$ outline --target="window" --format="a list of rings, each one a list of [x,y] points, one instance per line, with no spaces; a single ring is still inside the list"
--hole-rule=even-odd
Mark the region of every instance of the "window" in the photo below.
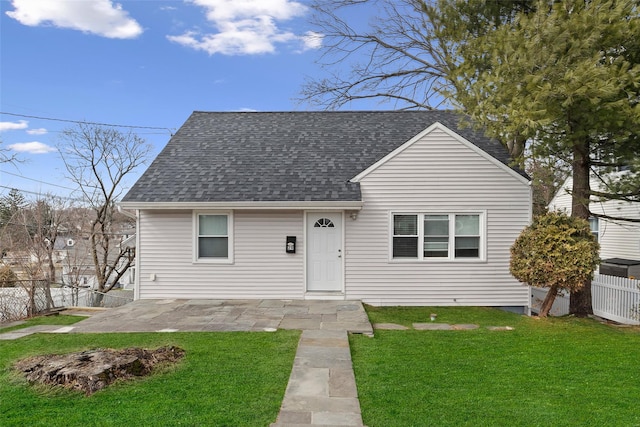
[[[314,225],[315,228],[334,228],[334,224],[330,219],[326,218],[320,218],[322,219],[318,219]]]
[[[393,214],[392,259],[399,259],[479,259],[483,258],[482,244],[483,240],[482,231],[482,222],[483,214],[476,213],[470,214],[400,214]]]
[[[417,253],[418,243],[417,216],[415,215],[394,215],[393,248],[393,258],[415,258]]]
[[[589,223],[591,231],[591,232],[595,237],[596,241],[600,242],[599,241],[599,218],[597,217],[590,217],[589,219]]]
[[[480,252],[480,230],[479,215],[455,215],[455,258],[479,258]]]
[[[196,214],[196,260],[203,261],[222,261],[227,262],[231,260],[231,252],[230,229],[231,218],[229,214],[214,213],[208,214]]]
[[[448,257],[449,239],[449,219],[448,215],[424,215],[424,257]]]

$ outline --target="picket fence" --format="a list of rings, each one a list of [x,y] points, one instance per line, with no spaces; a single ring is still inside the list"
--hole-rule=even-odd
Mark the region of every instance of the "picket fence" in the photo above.
[[[623,324],[634,325],[640,325],[640,280],[636,280],[620,277],[599,274],[595,274],[592,283],[592,304],[594,315]],[[549,314],[555,316],[569,314],[569,294],[563,291],[556,298]],[[532,312],[538,312],[547,292],[545,289],[531,287],[531,305]]]

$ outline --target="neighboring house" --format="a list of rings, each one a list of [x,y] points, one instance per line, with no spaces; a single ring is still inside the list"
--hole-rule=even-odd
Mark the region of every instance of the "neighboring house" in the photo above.
[[[611,220],[593,216],[590,220],[592,231],[597,237],[600,244],[600,255],[603,260],[614,258],[630,260],[640,260],[640,223],[627,221]],[[640,219],[640,203],[636,203],[614,200],[601,201],[592,200],[589,207],[591,212],[597,215],[635,219]],[[571,196],[570,192],[573,182],[570,176],[565,182],[549,204],[549,210],[571,213]],[[601,188],[601,181],[593,176],[590,181],[590,187],[596,189]]]
[[[9,265],[19,278],[26,280],[33,277],[44,278],[49,278],[50,274],[49,265],[49,254],[44,248],[38,247],[27,250],[19,250],[7,251],[3,256],[2,261],[5,265]],[[64,280],[65,266],[69,259],[69,252],[75,244],[74,239],[63,234],[59,234],[56,238],[53,244],[53,249],[51,252],[52,260],[55,270],[55,281]],[[51,244],[49,239],[46,239],[47,246]]]
[[[529,289],[509,275],[509,248],[531,218],[531,193],[527,175],[510,167],[506,150],[499,143],[459,125],[458,115],[447,111],[387,111],[383,112],[359,112],[193,113],[121,202],[121,207],[138,211],[135,298],[189,298],[358,299],[373,305],[466,305],[514,307],[525,310],[529,302]]]
[[[54,247],[59,254],[59,263],[61,266],[61,275],[57,278],[65,285],[86,288],[93,288],[97,287],[97,279],[90,251],[90,244],[88,238],[76,237],[68,237],[62,236],[57,239]]]
[[[94,289],[98,289],[98,280],[92,256],[90,242],[88,238],[83,238],[75,239],[62,237],[60,240],[62,245],[59,257],[62,268],[61,280],[63,284],[68,285]],[[127,248],[135,266],[135,234],[131,235],[122,234],[114,236],[113,240],[122,239],[118,244],[111,243],[116,246],[111,250],[110,262],[113,262],[114,258],[113,252],[118,251],[122,248]],[[131,266],[119,282],[121,287],[126,288],[131,288],[134,282],[133,275],[135,270]],[[124,258],[119,264],[118,269],[122,268],[125,262]],[[56,249],[58,244],[56,240]]]
[[[133,289],[135,281],[135,251],[136,235],[134,234],[124,238],[119,244],[119,248],[125,248],[128,250],[129,256],[132,260],[132,262],[127,271],[120,280],[121,286],[125,289]],[[127,260],[123,259],[122,258],[118,268],[119,271],[123,267]]]

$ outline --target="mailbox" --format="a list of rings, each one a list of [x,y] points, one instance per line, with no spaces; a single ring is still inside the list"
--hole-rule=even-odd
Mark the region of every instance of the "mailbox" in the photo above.
[[[287,236],[286,239],[286,253],[296,253],[296,236]]]

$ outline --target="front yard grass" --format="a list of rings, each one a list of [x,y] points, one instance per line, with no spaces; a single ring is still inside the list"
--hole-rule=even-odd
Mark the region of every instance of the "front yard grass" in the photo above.
[[[8,327],[0,327],[0,333],[3,333],[26,328],[33,326],[44,325],[58,325],[62,326],[74,324],[87,318],[85,316],[65,315],[52,315],[50,316],[40,316],[31,318],[20,324]]]
[[[154,425],[221,426],[267,426],[276,420],[290,373],[299,338],[300,331],[279,331],[274,333],[250,332],[206,333],[54,334],[37,334],[10,341],[0,341],[0,423],[4,426],[150,426]],[[119,348],[132,347],[157,348],[166,345],[174,345],[186,349],[186,354],[179,364],[160,373],[125,383],[117,383],[88,397],[76,392],[28,385],[11,367],[16,360],[30,355],[72,352],[92,348]]]
[[[454,331],[376,330],[374,338],[351,336],[351,350],[364,422],[368,427],[417,426],[559,426],[593,425],[604,426],[640,426],[638,399],[640,395],[640,331],[636,328],[614,328],[589,319],[563,318],[535,319],[486,308],[367,308],[372,323],[397,323],[409,326],[414,322],[427,323],[432,312],[438,314],[437,322],[456,324],[473,323],[480,325],[480,329]],[[486,326],[513,326],[512,331],[491,331]]]

